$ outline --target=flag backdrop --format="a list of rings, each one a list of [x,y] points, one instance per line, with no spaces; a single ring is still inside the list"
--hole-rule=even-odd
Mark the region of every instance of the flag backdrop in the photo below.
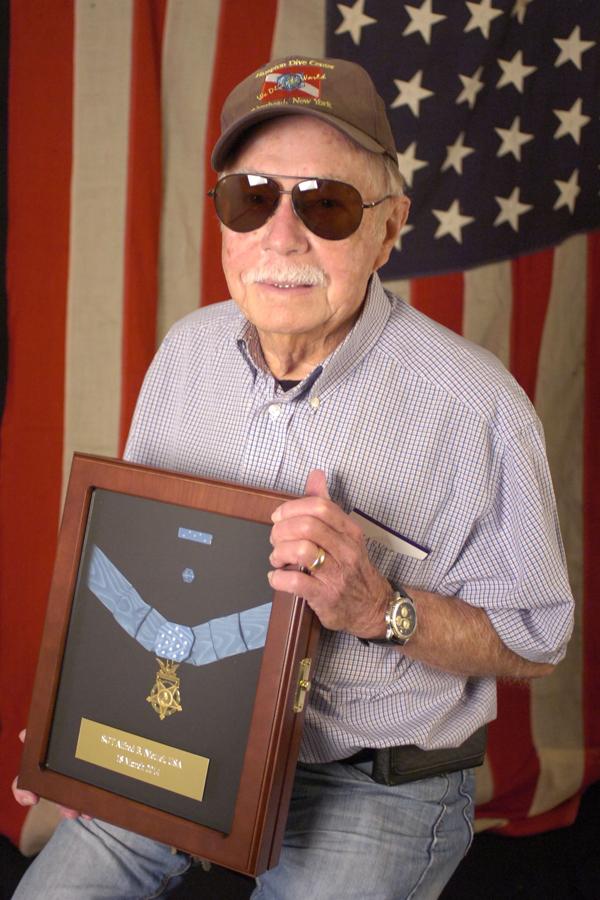
[[[173,321],[199,305],[228,296],[219,263],[219,234],[205,191],[214,183],[207,156],[218,131],[218,111],[227,92],[242,77],[274,55],[341,55],[367,64],[387,102],[415,211],[383,278],[421,310],[495,352],[513,372],[535,403],[544,423],[577,612],[575,631],[567,658],[551,677],[526,686],[502,685],[486,763],[478,773],[479,822],[522,835],[570,823],[582,789],[600,776],[599,650],[600,613],[593,541],[600,526],[600,495],[594,450],[600,428],[600,341],[599,126],[598,2],[563,3],[558,0],[414,0],[410,3],[361,0],[340,4],[315,0],[221,0],[15,0],[4,8],[0,88],[9,102],[0,155],[9,159],[0,197],[8,242],[2,245],[2,314],[8,327],[0,342],[0,373],[7,364],[7,394],[2,425],[0,503],[2,821],[0,829],[17,841],[23,816],[9,797],[9,782],[21,756],[16,734],[25,723],[56,542],[62,496],[73,450],[116,456],[121,452],[140,382],[158,342]]]

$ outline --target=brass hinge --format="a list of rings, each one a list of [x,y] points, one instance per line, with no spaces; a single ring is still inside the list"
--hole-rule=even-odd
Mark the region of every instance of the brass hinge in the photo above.
[[[298,680],[293,709],[294,713],[298,713],[303,710],[306,696],[311,687],[311,683],[308,679],[310,674],[311,662],[311,658],[303,658],[299,665]]]

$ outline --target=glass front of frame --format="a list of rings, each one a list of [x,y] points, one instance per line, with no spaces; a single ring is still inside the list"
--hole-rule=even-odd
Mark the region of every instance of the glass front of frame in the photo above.
[[[45,764],[49,769],[225,833],[231,828],[270,612],[271,590],[267,581],[270,525],[97,488],[92,493]]]

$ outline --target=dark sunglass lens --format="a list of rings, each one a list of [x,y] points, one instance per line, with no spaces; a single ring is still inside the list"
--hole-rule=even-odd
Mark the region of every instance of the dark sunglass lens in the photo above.
[[[217,184],[214,193],[215,208],[221,222],[227,227],[237,232],[249,232],[262,227],[275,210],[279,200],[279,191],[276,183],[261,176],[236,174],[223,177]]]
[[[295,186],[292,193],[294,205],[298,215],[307,227],[317,236],[330,240],[340,240],[350,236],[360,225],[363,212],[361,196],[355,188],[342,182],[315,179],[302,182]]]

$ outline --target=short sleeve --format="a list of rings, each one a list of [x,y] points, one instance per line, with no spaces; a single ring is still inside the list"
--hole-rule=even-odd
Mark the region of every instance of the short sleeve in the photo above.
[[[494,490],[484,515],[474,523],[467,540],[444,581],[444,592],[457,595],[472,605],[484,608],[500,638],[514,652],[531,661],[556,664],[564,655],[573,624],[573,598],[569,584],[552,485],[541,431],[533,425],[498,447],[495,456]]]

